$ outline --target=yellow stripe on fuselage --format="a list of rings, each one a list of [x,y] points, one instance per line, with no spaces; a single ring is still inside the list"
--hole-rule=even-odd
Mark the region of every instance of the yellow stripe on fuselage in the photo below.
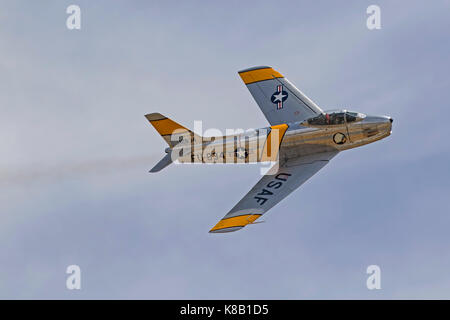
[[[252,70],[239,73],[239,74],[243,81],[246,85],[248,84],[266,80],[277,78],[283,78],[283,75],[276,71],[272,68],[264,68],[262,69]]]
[[[248,224],[252,223],[262,215],[260,214],[250,214],[246,215],[242,215],[234,217],[226,218],[223,219],[218,222],[210,231],[215,231],[227,228],[236,227],[243,227],[247,225]]]
[[[283,138],[287,129],[288,129],[288,125],[286,124],[281,124],[279,125],[271,126],[271,130],[267,138],[262,152],[260,161],[264,162],[265,161],[276,161],[277,159],[279,149]],[[274,143],[275,150],[272,150],[272,143]],[[278,138],[278,142],[276,141],[272,142],[272,139],[275,139]],[[273,134],[275,132],[279,133],[277,137],[277,133]]]

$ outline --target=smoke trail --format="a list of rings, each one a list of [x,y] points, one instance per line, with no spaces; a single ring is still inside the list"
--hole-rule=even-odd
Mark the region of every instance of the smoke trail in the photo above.
[[[0,168],[0,186],[13,184],[14,185],[27,184],[27,183],[57,180],[61,180],[68,177],[73,176],[89,174],[106,174],[120,170],[125,170],[142,167],[143,173],[147,173],[150,168],[154,165],[160,155],[140,156],[126,158],[114,158],[94,160],[76,163],[60,164],[52,166],[42,166],[35,168],[12,169]]]

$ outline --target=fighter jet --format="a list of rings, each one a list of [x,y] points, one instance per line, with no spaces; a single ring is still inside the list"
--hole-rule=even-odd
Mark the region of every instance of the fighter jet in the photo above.
[[[152,113],[145,116],[169,146],[166,150],[167,155],[149,172],[157,172],[175,161],[182,163],[273,163],[273,166],[256,184],[209,232],[213,233],[225,233],[239,230],[250,224],[258,223],[257,219],[295,190],[327,164],[335,156],[341,151],[365,145],[387,137],[391,134],[393,118],[386,116],[371,116],[358,112],[343,110],[324,111],[282,75],[271,67],[259,66],[239,71],[238,73],[271,126],[237,134],[215,137],[202,137],[159,113]]]

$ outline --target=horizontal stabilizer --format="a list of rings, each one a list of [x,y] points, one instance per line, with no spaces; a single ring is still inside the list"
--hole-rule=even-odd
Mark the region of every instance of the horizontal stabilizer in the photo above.
[[[172,153],[168,153],[148,172],[150,172],[152,173],[161,171],[163,169],[172,163],[171,154]]]

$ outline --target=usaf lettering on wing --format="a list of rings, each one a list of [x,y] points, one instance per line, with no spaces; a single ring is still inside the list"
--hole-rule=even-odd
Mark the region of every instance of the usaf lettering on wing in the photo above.
[[[282,186],[283,182],[286,182],[289,176],[290,178],[291,174],[285,173],[280,173],[275,176],[274,180],[270,181],[267,185],[265,189],[264,187],[261,192],[257,194],[258,195],[253,198],[261,205],[263,205],[268,199],[269,198],[264,196],[270,196],[274,195],[274,193],[266,188],[274,189],[278,189]]]

